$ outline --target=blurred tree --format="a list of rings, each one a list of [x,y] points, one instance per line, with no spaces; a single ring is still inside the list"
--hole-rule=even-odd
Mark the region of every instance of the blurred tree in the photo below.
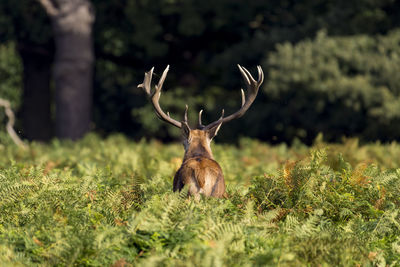
[[[22,135],[31,140],[47,140],[52,136],[53,128],[51,121],[51,94],[50,83],[52,54],[53,46],[50,37],[50,29],[45,15],[42,11],[39,4],[34,0],[23,0],[19,1],[5,0],[0,2],[0,42],[4,44],[10,43],[18,51],[22,62],[23,76],[22,79],[21,72],[12,74],[8,79],[13,81],[17,79],[23,82],[17,86],[10,86],[4,89],[3,95],[22,95],[21,105],[17,105],[20,109],[20,114],[22,118]],[[19,61],[19,57],[9,50],[8,55],[3,55],[4,60],[7,56],[9,59],[2,62],[8,62],[9,70],[14,69],[15,63],[11,65],[11,63]],[[13,105],[16,99],[11,99]]]
[[[89,130],[91,117],[93,61],[94,61],[92,37],[92,25],[94,21],[94,11],[91,3],[87,0],[38,0],[43,6],[50,17],[52,24],[55,42],[56,50],[53,68],[53,76],[55,85],[56,105],[56,137],[63,138],[76,139],[80,138]]]
[[[0,44],[0,97],[9,101],[11,106],[10,108],[17,111],[20,106],[21,96],[21,92],[22,82],[21,78],[22,74],[22,68],[21,63],[18,59],[17,53],[15,49],[15,44],[11,42],[6,44]],[[5,113],[0,112],[0,130],[6,130],[6,126],[7,117]]]
[[[324,31],[320,32],[314,40],[304,40],[295,45],[288,43],[278,45],[276,52],[270,54],[266,64],[269,70],[269,77],[264,87],[265,93],[269,96],[271,109],[263,110],[271,124],[259,130],[267,135],[277,135],[280,141],[289,141],[296,137],[308,143],[312,142],[318,133],[323,132],[325,140],[334,141],[340,141],[343,136],[357,136],[364,140],[378,140],[387,141],[400,139],[400,75],[400,29],[385,35],[372,36],[362,35],[343,37],[328,37]]]
[[[176,116],[181,116],[185,102],[189,103],[189,111],[193,111],[190,116],[194,116],[195,111],[205,107],[205,120],[215,119],[223,107],[228,112],[236,109],[240,102],[239,84],[240,76],[236,68],[237,62],[248,67],[253,67],[261,62],[277,43],[288,41],[294,44],[306,37],[313,37],[319,29],[324,28],[330,33],[337,35],[349,35],[359,32],[371,34],[384,33],[397,25],[398,6],[394,0],[377,1],[373,0],[363,0],[353,3],[343,0],[319,1],[315,0],[303,1],[255,1],[224,0],[214,1],[173,0],[145,1],[115,0],[94,0],[97,12],[97,21],[95,26],[96,50],[98,56],[95,99],[95,120],[97,127],[107,132],[114,131],[122,131],[132,136],[152,135],[161,138],[180,135],[175,129],[163,126],[154,116],[142,93],[133,87],[142,81],[144,72],[155,66],[158,74],[168,64],[172,65],[166,82],[163,106]],[[260,130],[266,122],[267,114],[260,114],[256,109],[265,109],[270,102],[265,96],[259,96],[254,106],[249,111],[245,119],[222,126],[230,129],[221,132],[220,139],[233,140],[239,135],[250,135],[266,139],[273,138]]]
[[[237,62],[250,68],[265,60],[269,52],[274,50],[276,44],[287,41],[294,44],[308,37],[313,38],[318,30],[325,29],[329,35],[352,35],[356,33],[374,34],[382,33],[399,26],[399,2],[394,0],[362,0],[358,1],[336,0],[321,1],[317,0],[298,1],[290,0],[247,1],[233,0],[205,1],[185,0],[92,0],[96,13],[96,21],[94,25],[94,43],[96,58],[94,84],[94,119],[96,130],[106,133],[119,131],[134,137],[151,136],[166,139],[178,136],[179,132],[164,126],[156,120],[142,92],[134,87],[142,81],[144,72],[155,66],[157,75],[168,63],[172,66],[165,85],[166,91],[161,104],[174,115],[182,113],[185,102],[189,103],[192,118],[196,110],[205,107],[205,120],[214,120],[220,113],[221,108],[225,108],[227,113],[236,109],[240,102],[239,84],[240,76],[236,68]],[[33,51],[47,52],[50,59],[53,51],[48,19],[38,7],[36,0],[2,0],[0,4],[0,40],[16,40],[19,48],[23,45]],[[239,135],[250,135],[264,139],[289,140],[297,135],[290,134],[277,138],[274,131],[266,131],[264,125],[270,125],[272,130],[280,117],[269,114],[280,113],[271,95],[260,95],[244,119],[222,126],[229,128],[221,132],[220,139],[233,140]]]
[[[53,125],[51,121],[51,91],[50,87],[51,67],[51,61],[52,57],[48,52],[48,51],[34,45],[26,46],[20,43],[19,50],[23,66],[23,86],[24,84],[22,107],[22,112],[24,135],[27,139],[46,141],[52,136],[53,130]]]
[[[5,112],[4,112],[7,117],[8,117],[8,121],[6,125],[6,129],[9,135],[15,144],[23,148],[26,148],[25,144],[23,142],[19,137],[15,131],[14,129],[15,117],[14,112],[12,111],[10,102],[8,100],[1,98],[0,99],[0,107],[3,107]]]

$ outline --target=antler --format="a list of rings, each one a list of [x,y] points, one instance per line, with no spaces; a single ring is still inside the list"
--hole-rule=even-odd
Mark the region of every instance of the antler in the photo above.
[[[140,84],[136,87],[141,88],[143,88],[146,93],[150,99],[152,103],[157,116],[162,120],[171,124],[181,129],[182,123],[170,117],[169,113],[165,114],[163,110],[161,108],[159,104],[159,101],[163,84],[169,70],[169,64],[165,69],[158,83],[158,85],[155,85],[155,91],[151,93],[151,84],[154,67],[149,71],[145,73],[144,82]],[[187,124],[187,110],[188,108],[186,104],[186,106],[184,120]]]
[[[259,88],[263,82],[264,78],[264,74],[262,70],[261,66],[257,66],[258,74],[258,81],[255,80],[247,69],[239,65],[238,66],[239,70],[247,85],[248,96],[247,100],[243,89],[241,89],[242,100],[242,104],[240,109],[236,112],[224,118],[224,111],[223,109],[219,119],[205,126],[202,124],[202,120],[201,118],[203,110],[199,112],[198,124],[197,128],[200,129],[208,130],[221,123],[225,123],[237,118],[239,118],[245,114],[254,101],[258,93]],[[163,84],[169,70],[169,64],[165,69],[157,85],[156,84],[154,92],[151,92],[151,84],[154,67],[149,71],[147,73],[146,71],[143,83],[139,84],[137,88],[143,88],[146,93],[150,99],[152,103],[157,116],[162,120],[171,124],[181,129],[183,123],[188,126],[187,116],[188,106],[186,105],[183,122],[180,122],[170,117],[169,113],[164,113],[159,104],[159,101]]]
[[[247,85],[248,96],[246,100],[246,98],[243,89],[241,89],[242,101],[241,108],[236,112],[224,118],[224,110],[222,110],[221,116],[218,120],[211,123],[206,126],[201,125],[201,111],[199,114],[199,126],[206,130],[211,128],[221,123],[225,123],[237,118],[239,118],[245,114],[254,101],[258,93],[259,88],[263,82],[264,78],[264,74],[262,70],[261,66],[257,66],[258,74],[258,81],[255,80],[247,69],[243,67],[238,64],[238,67]]]

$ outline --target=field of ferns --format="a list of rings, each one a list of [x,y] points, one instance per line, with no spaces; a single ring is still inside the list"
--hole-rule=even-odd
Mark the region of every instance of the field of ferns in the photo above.
[[[213,144],[213,151],[224,172],[229,199],[202,198],[198,200],[187,198],[187,191],[172,193],[172,180],[184,154],[181,144],[163,144],[157,141],[134,142],[118,134],[104,139],[92,134],[75,143],[55,140],[48,144],[30,143],[27,149],[17,148],[4,133],[0,138],[0,266],[251,266],[400,266],[400,143],[360,145],[356,139],[343,140],[343,144],[326,144],[319,137],[311,148],[296,142],[290,147],[284,144],[273,146],[250,139],[241,139],[237,145]]]

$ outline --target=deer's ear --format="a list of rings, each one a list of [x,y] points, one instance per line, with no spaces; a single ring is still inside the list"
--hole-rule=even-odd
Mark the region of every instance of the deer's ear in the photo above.
[[[182,121],[181,124],[182,125],[181,128],[182,136],[186,139],[190,138],[189,137],[190,133],[191,130],[189,126],[186,122]]]
[[[220,122],[220,123],[207,130],[207,135],[210,140],[212,140],[217,134],[222,124],[222,122]]]

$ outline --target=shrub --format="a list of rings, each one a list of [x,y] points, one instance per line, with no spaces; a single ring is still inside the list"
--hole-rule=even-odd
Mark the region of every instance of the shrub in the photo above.
[[[265,109],[273,119],[274,124],[270,126],[275,135],[284,140],[291,140],[296,136],[308,142],[314,139],[318,132],[322,132],[327,140],[338,141],[344,136],[357,136],[364,140],[398,140],[400,136],[400,73],[400,30],[395,30],[384,36],[370,36],[362,35],[342,37],[328,37],[324,31],[319,32],[315,40],[305,40],[295,45],[287,43],[277,45],[277,51],[270,54],[265,64],[268,70],[268,78],[264,90],[269,97],[274,107],[273,114],[271,108]]]

